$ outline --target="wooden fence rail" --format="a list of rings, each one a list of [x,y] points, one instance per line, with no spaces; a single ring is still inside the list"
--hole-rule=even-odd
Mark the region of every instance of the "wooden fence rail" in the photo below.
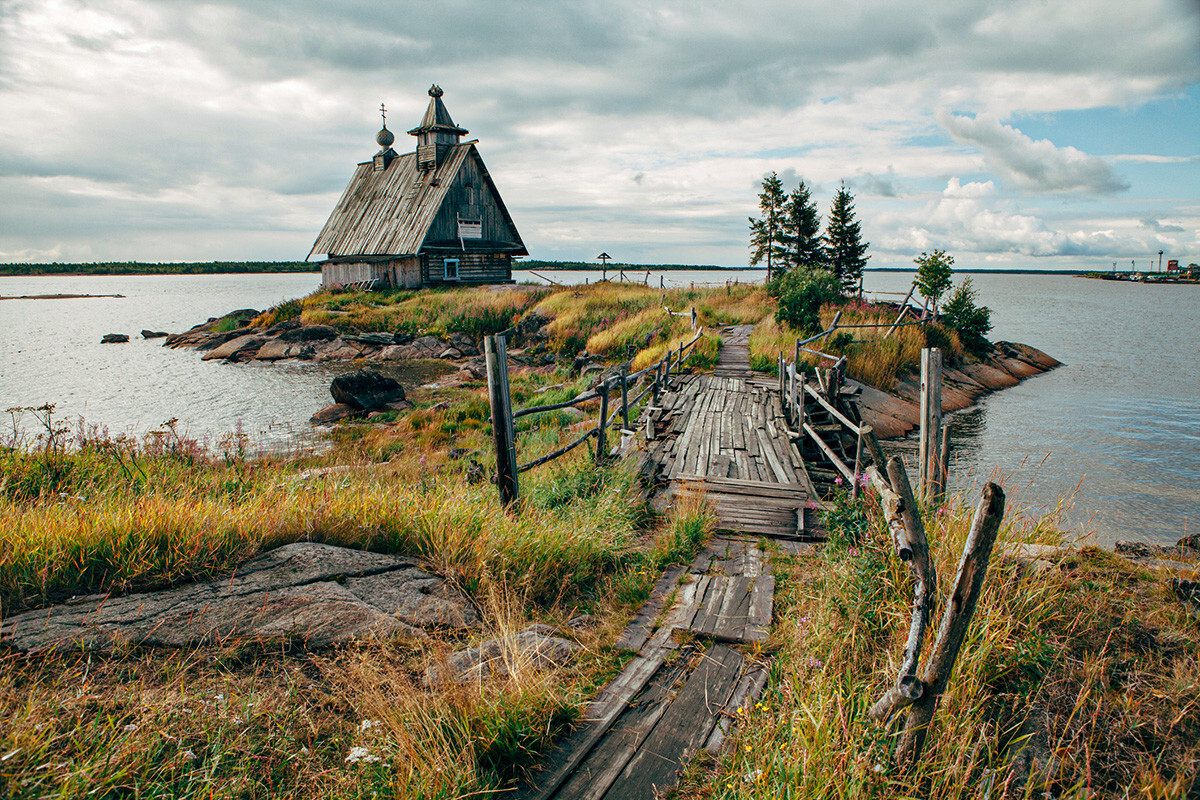
[[[513,411],[511,405],[505,334],[485,337],[485,344],[491,417],[496,458],[495,480],[503,503],[509,506],[519,498],[518,475],[556,459],[577,448],[593,436],[597,437],[597,459],[603,459],[607,455],[606,430],[620,414],[623,423],[622,434],[630,436],[629,411],[653,391],[655,399],[674,371],[678,373],[703,334],[702,327],[689,342],[681,344],[677,351],[669,349],[661,361],[634,373],[628,373],[627,366],[622,366],[618,375],[604,379],[594,388],[563,402],[530,407]],[[517,462],[514,423],[517,418],[573,407],[598,398],[601,402],[599,416],[595,425],[563,447],[523,464]],[[630,384],[653,372],[653,381],[631,398],[629,392]],[[619,388],[621,402],[609,413],[609,394]]]

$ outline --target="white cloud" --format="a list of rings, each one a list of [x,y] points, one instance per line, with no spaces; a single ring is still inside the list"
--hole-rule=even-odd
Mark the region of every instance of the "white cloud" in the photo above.
[[[754,181],[765,172],[791,170],[814,186],[823,212],[840,179],[854,186],[868,240],[910,240],[896,225],[935,236],[953,217],[924,221],[928,192],[953,176],[990,177],[1021,189],[1074,195],[1054,201],[1091,203],[1091,194],[1117,191],[1123,182],[1110,165],[1120,160],[1150,165],[1178,153],[1096,157],[1028,137],[999,121],[1020,114],[1120,104],[1136,105],[1200,82],[1196,7],[1188,0],[1091,0],[929,3],[868,0],[838,8],[812,0],[754,0],[747,4],[548,0],[486,4],[457,0],[433,4],[256,0],[219,0],[202,4],[120,0],[12,0],[0,7],[0,257],[54,251],[61,258],[179,258],[303,256],[357,162],[371,155],[379,101],[387,101],[391,127],[405,131],[425,106],[424,87],[439,82],[454,118],[481,139],[481,150],[534,254],[588,257],[595,242],[643,259],[745,263],[745,217],[755,210]],[[998,215],[972,234],[965,221],[954,228],[964,245],[1050,251],[1088,239],[1096,209],[1037,228],[1046,211],[1035,197],[1018,203],[994,187],[981,210]],[[1176,200],[1145,202],[1115,229],[1120,236],[1181,235],[1139,226],[1140,218],[1188,224]],[[976,116],[948,118],[966,148],[947,139],[934,113],[938,107]]]
[[[1037,192],[1074,192],[1096,194],[1110,194],[1128,189],[1130,184],[1118,176],[1104,160],[1084,153],[1073,147],[1057,147],[1047,139],[1035,141],[1014,127],[1002,123],[994,116],[983,114],[974,117],[958,116],[943,109],[938,111],[937,120],[955,140],[978,148],[991,169],[1022,188]]]

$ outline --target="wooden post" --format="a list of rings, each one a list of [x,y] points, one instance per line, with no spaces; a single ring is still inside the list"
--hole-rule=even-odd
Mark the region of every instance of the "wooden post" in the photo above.
[[[628,399],[627,381],[628,368],[622,365],[620,373],[620,382],[621,392],[622,410],[623,430],[629,430]]]
[[[798,391],[799,399],[797,430],[803,430],[803,427],[806,422],[806,411],[807,393],[806,386],[807,376],[805,372],[800,374]]]
[[[797,365],[797,369],[799,363],[801,359],[801,340],[797,337],[795,345],[795,351],[794,360]]]
[[[597,388],[601,399],[599,425],[597,435],[597,443],[596,458],[597,462],[603,461],[607,457],[606,440],[606,431],[608,412],[608,398],[609,390],[608,381],[606,380],[601,382]]]
[[[918,484],[920,497],[926,501],[932,500],[933,486],[938,454],[938,443],[937,438],[941,423],[941,390],[942,378],[941,371],[942,361],[940,348],[924,348],[921,352],[921,383],[920,404],[921,424],[920,428]]]
[[[918,759],[925,744],[929,725],[940,697],[948,684],[958,654],[967,632],[987,570],[988,562],[1004,513],[1005,497],[1003,490],[994,483],[988,483],[983,490],[962,555],[951,596],[946,605],[933,648],[933,654],[923,673],[924,693],[911,707],[896,754],[896,761],[902,768],[910,766]]]
[[[785,362],[782,353],[777,355],[777,365],[779,384],[779,392],[781,399],[785,393],[785,372],[784,368]]]
[[[871,456],[873,464],[881,471],[886,467],[886,461],[877,438],[871,426],[867,425],[861,425],[860,430],[863,437],[868,451]]]
[[[855,464],[854,465],[854,484],[851,489],[851,497],[856,499],[859,489],[860,476],[862,472],[862,460],[864,445],[864,439],[861,425],[857,437]]]
[[[496,482],[502,503],[507,506],[512,504],[518,497],[518,477],[507,363],[506,342],[504,336],[487,336],[485,340],[485,356],[493,434],[496,456]]]
[[[797,430],[803,430],[800,426],[803,416],[804,393],[801,384],[802,378],[798,362],[793,365],[792,372],[791,415],[791,420],[793,424],[797,426]]]
[[[937,506],[944,502],[948,487],[949,431],[949,424],[943,424],[939,432],[938,442],[939,446],[934,456],[934,464],[933,469],[934,475],[931,502]]]
[[[661,361],[655,368],[654,372],[651,405],[658,406],[659,402],[661,387],[661,375],[663,365]]]
[[[691,330],[696,330],[697,324],[697,314],[695,306],[691,306]]]

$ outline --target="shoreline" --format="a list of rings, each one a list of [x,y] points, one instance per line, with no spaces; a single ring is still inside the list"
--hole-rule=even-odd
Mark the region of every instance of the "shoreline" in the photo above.
[[[977,362],[962,364],[957,368],[945,367],[943,371],[942,414],[952,413],[972,407],[983,397],[1014,386],[1028,378],[1048,372],[1064,365],[1060,361],[1030,345],[997,340],[991,352]],[[920,375],[898,378],[890,393],[847,377],[847,385],[860,388],[860,413],[881,440],[903,438],[920,425]]]

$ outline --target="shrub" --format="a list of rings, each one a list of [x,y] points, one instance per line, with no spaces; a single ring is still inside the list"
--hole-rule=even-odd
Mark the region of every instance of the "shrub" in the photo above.
[[[819,332],[821,323],[819,314],[822,304],[837,301],[841,295],[838,279],[832,273],[822,269],[797,269],[789,271],[774,282],[770,290],[778,296],[778,309],[776,313],[776,321],[803,333]]]
[[[992,328],[989,307],[976,305],[976,294],[970,278],[966,278],[963,283],[954,289],[942,310],[942,321],[945,326],[957,332],[964,346],[975,355],[981,355],[989,349],[990,345],[984,337]]]

